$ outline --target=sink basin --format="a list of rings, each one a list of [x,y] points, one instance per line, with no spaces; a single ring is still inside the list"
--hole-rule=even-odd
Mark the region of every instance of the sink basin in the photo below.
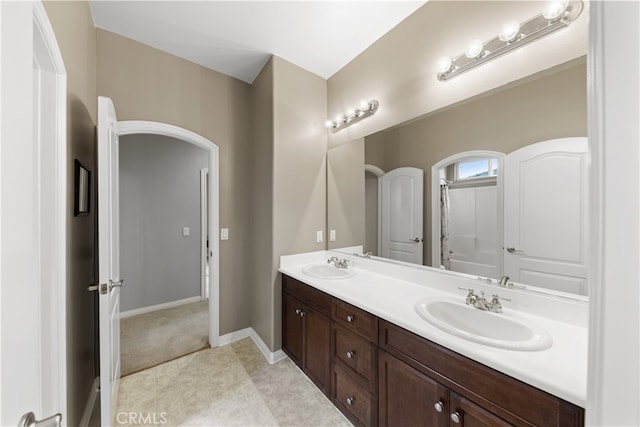
[[[469,306],[452,298],[430,298],[418,302],[415,307],[416,312],[425,320],[434,326],[450,334],[493,347],[524,351],[534,351],[547,349],[553,344],[549,335],[538,325],[526,319],[513,314],[507,313],[498,314],[480,310]]]
[[[354,270],[350,269],[341,269],[329,264],[323,263],[321,264],[314,264],[306,266],[302,268],[302,273],[309,276],[316,278],[323,279],[344,279],[352,277],[356,274]]]

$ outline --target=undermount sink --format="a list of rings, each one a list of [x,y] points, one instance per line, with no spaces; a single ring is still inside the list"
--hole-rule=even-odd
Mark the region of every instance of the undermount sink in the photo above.
[[[323,263],[321,264],[314,264],[306,266],[302,268],[302,273],[309,276],[316,278],[323,279],[344,279],[352,277],[356,274],[354,270],[350,269],[338,268],[329,264]]]
[[[416,312],[426,321],[436,327],[450,334],[472,341],[494,347],[513,350],[528,351],[535,351],[547,349],[553,344],[549,335],[538,325],[524,318],[508,313],[494,313],[480,310],[469,306],[452,298],[430,298],[418,302],[415,307]]]

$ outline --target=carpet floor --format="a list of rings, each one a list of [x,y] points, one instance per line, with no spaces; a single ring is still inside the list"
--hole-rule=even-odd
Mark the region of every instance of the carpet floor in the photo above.
[[[121,375],[125,376],[166,362],[208,347],[208,300],[198,302],[121,319]]]

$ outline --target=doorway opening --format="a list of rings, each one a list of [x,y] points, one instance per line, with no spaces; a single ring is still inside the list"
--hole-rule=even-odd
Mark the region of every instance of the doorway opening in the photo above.
[[[217,347],[219,335],[219,303],[218,296],[219,264],[217,227],[218,221],[218,147],[201,136],[184,129],[160,123],[119,121],[121,165],[121,229],[122,271],[128,285],[122,288],[122,355],[123,375],[153,366],[208,346]],[[149,325],[156,329],[156,350]],[[136,333],[146,338],[146,348],[136,337]],[[131,351],[127,350],[127,342],[132,343]],[[172,340],[172,344],[167,344],[166,339]],[[134,156],[125,161],[127,155]]]

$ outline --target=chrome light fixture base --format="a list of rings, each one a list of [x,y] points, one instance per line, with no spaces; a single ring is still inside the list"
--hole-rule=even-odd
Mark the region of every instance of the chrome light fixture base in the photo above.
[[[567,27],[578,18],[584,7],[583,1],[578,0],[568,1],[564,10],[559,17],[551,19],[545,18],[542,13],[520,24],[520,28],[519,32],[511,41],[507,40],[501,40],[499,35],[484,43],[484,54],[476,58],[469,58],[463,53],[452,59],[450,68],[446,71],[437,73],[438,80],[443,81],[449,80],[461,74],[510,52],[552,33]]]

